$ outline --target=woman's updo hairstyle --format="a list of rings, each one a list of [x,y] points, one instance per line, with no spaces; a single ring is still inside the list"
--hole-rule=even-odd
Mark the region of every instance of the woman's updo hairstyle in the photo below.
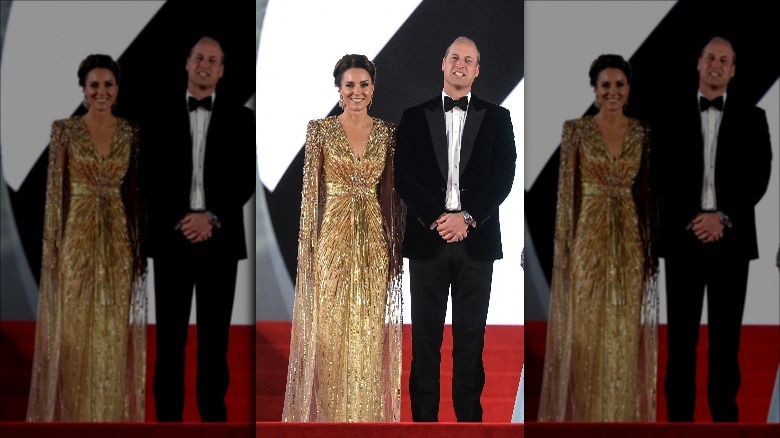
[[[118,64],[111,56],[102,54],[90,54],[80,63],[77,74],[78,75],[79,85],[83,88],[85,84],[87,74],[94,69],[99,68],[109,69],[113,74],[116,80],[116,84],[119,85],[120,79],[120,69]]]
[[[592,62],[589,72],[590,82],[591,86],[595,87],[599,73],[605,69],[610,68],[615,68],[621,70],[625,75],[630,86],[631,80],[631,69],[630,65],[622,56],[614,54],[602,54]]]
[[[373,63],[365,55],[353,54],[346,54],[336,64],[333,72],[334,80],[336,87],[340,87],[343,74],[348,70],[354,68],[360,68],[366,70],[370,75],[372,83],[375,83],[376,69]]]

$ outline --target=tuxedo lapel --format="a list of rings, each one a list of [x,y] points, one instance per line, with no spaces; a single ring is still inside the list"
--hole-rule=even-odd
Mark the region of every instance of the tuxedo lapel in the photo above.
[[[718,133],[718,137],[717,148],[718,152],[716,156],[716,163],[719,162],[719,157],[725,156],[719,152],[729,147],[731,141],[732,133],[738,132],[734,125],[737,121],[736,113],[736,109],[733,101],[727,100],[724,106]]]
[[[687,140],[684,144],[686,145],[685,153],[692,165],[691,170],[696,173],[696,180],[701,181],[703,177],[704,161],[704,140],[701,121],[701,112],[695,100],[684,115],[687,119],[683,126],[686,133],[684,136]]]
[[[472,95],[471,101],[469,105],[464,130],[461,141],[460,162],[459,167],[461,176],[467,165],[474,147],[474,143],[482,122],[486,113],[486,108],[483,107],[479,99]]]
[[[176,140],[175,144],[180,148],[176,151],[182,158],[182,162],[185,163],[187,173],[191,175],[192,169],[192,154],[193,142],[190,124],[190,113],[187,107],[186,99],[180,99],[176,105],[172,105],[171,108],[180,108],[175,111],[175,124],[171,132],[175,132]],[[185,159],[182,157],[188,157]]]
[[[425,108],[425,113],[436,157],[441,173],[446,181],[448,174],[448,144],[446,134],[445,118],[443,112],[441,97],[439,97],[437,102],[437,99],[432,100],[429,105]]]
[[[173,120],[174,120],[174,131],[176,136],[181,139],[181,143],[185,143],[185,139],[189,141],[190,148],[192,143],[190,128],[189,112],[186,104],[186,100],[182,99],[180,100],[176,100],[176,105],[171,105],[170,108],[175,108]]]
[[[209,147],[209,145],[217,145],[222,131],[222,112],[219,105],[215,99],[212,107],[208,130],[206,138],[206,149],[205,153],[207,158],[210,156],[209,151],[214,152],[214,147]],[[210,160],[206,159],[207,163]]]

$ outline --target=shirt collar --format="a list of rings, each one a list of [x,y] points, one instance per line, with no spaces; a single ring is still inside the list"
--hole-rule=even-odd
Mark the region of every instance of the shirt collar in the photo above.
[[[448,97],[453,98],[447,94],[443,89],[441,97],[443,103],[443,101],[445,96]],[[465,95],[468,99],[469,101],[469,105],[471,102],[471,92],[470,92]]]
[[[696,98],[697,103],[699,102],[701,97],[705,97],[706,98],[700,90],[698,90],[697,93],[697,100]],[[724,106],[727,99],[727,92],[725,92],[722,94]]]

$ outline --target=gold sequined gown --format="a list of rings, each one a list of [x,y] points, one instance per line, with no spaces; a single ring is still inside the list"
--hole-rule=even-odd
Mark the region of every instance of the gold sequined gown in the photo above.
[[[609,153],[592,116],[564,123],[556,223],[555,252],[543,383],[539,416],[539,421],[655,421],[657,326],[658,302],[653,265],[648,262],[651,257],[649,207],[647,178],[649,131],[635,119],[629,119],[629,127],[619,154],[615,157]]]
[[[141,421],[144,411],[145,339],[146,300],[143,283],[144,262],[140,256],[139,221],[135,164],[138,151],[137,130],[124,119],[119,119],[110,149],[105,157],[99,155],[80,116],[53,123],[49,156],[43,254],[31,389],[27,416],[29,421]]]
[[[290,357],[283,417],[284,421],[400,421],[401,327],[401,303],[400,200],[394,191],[392,181],[392,162],[395,143],[395,127],[390,123],[375,119],[363,157],[356,156],[338,119],[331,117],[309,122],[306,142],[297,274]]]

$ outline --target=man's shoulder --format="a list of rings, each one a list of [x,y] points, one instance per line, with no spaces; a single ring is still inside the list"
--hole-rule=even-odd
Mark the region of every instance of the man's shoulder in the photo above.
[[[503,107],[488,100],[483,99],[476,95],[472,95],[471,103],[491,110],[501,111],[508,112],[509,110]]]
[[[236,101],[228,97],[219,96],[215,101],[214,106],[214,111],[222,111],[238,113],[251,113],[252,109],[243,104]]]
[[[753,103],[736,96],[734,97],[729,97],[726,101],[724,109],[724,115],[731,111],[749,117],[765,117],[765,111]]]
[[[441,100],[441,94],[432,98],[414,105],[405,109],[404,112],[414,112],[421,111],[427,108],[431,108],[436,106]]]
[[[475,109],[480,110],[486,110],[486,117],[490,118],[495,117],[503,119],[510,119],[510,113],[508,109],[492,102],[482,99],[476,95],[472,95],[470,105],[473,105]]]

